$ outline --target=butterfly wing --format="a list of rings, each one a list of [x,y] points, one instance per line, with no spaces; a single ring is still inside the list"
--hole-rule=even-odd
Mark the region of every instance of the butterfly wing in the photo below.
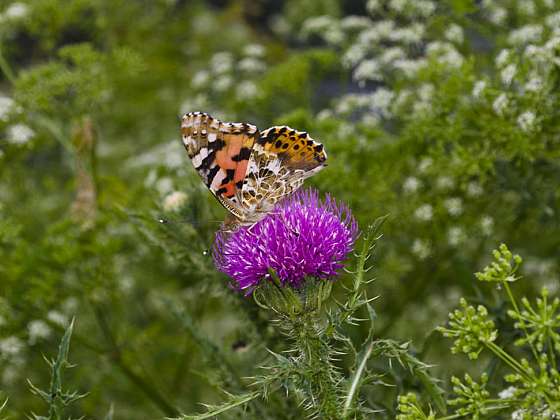
[[[269,212],[279,200],[298,189],[306,178],[311,176],[323,168],[326,164],[326,153],[322,144],[314,140],[305,132],[300,132],[285,126],[270,128],[262,132],[254,145],[249,162],[245,181],[242,188],[241,200],[243,207],[248,208],[248,213],[257,215]]]
[[[181,124],[182,140],[193,165],[205,184],[225,208],[238,218],[244,218],[243,204],[240,199],[243,182],[246,176],[253,147],[259,136],[259,131],[254,125],[243,123],[225,123],[205,113],[193,112],[184,115]]]

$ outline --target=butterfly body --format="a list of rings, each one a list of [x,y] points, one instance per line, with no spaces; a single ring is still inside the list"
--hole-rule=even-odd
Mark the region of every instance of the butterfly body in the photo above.
[[[323,145],[314,140],[305,132],[300,132],[285,126],[275,126],[260,132],[254,125],[245,123],[226,123],[200,112],[192,112],[184,115],[181,124],[182,140],[193,165],[205,184],[232,216],[226,219],[226,225],[252,225],[268,214],[279,200],[299,188],[305,179],[319,171],[325,166],[326,156]]]

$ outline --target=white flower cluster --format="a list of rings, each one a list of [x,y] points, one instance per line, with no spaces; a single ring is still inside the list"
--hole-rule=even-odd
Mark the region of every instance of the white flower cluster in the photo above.
[[[237,57],[229,52],[219,52],[213,55],[208,68],[197,72],[191,77],[191,85],[195,90],[200,91],[198,95],[191,95],[192,99],[186,102],[182,108],[188,109],[205,108],[208,102],[208,95],[213,93],[218,94],[223,94],[233,90],[237,99],[244,101],[254,99],[258,94],[258,87],[254,81],[255,77],[263,73],[267,67],[265,63],[264,58],[266,51],[262,45],[258,44],[249,44],[243,50],[241,56]]]
[[[18,21],[24,19],[29,13],[29,9],[28,5],[20,2],[13,2],[6,8],[4,10],[0,15],[0,23],[6,23]]]
[[[20,145],[24,144],[28,142],[35,136],[35,132],[31,128],[26,125],[22,124],[16,124],[7,128],[7,138],[10,143]]]

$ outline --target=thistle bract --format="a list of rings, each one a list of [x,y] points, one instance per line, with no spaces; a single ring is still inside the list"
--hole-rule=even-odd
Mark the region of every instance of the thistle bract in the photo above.
[[[357,224],[348,207],[336,201],[327,194],[325,200],[320,200],[317,191],[308,189],[299,191],[278,203],[274,210],[262,220],[250,227],[242,227],[231,233],[218,232],[212,253],[217,268],[232,278],[234,287],[248,294],[252,292],[259,282],[270,277],[269,270],[274,270],[283,286],[299,287],[307,276],[319,279],[329,279],[336,275],[344,260],[352,249],[358,233]]]

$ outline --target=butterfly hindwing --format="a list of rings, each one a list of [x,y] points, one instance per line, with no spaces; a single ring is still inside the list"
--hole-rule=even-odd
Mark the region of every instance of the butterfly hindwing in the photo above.
[[[256,127],[250,124],[242,123],[224,123],[204,113],[193,112],[183,115],[181,126],[182,140],[195,169],[205,184],[224,206],[238,217],[242,216],[238,195],[246,175],[252,148],[259,133]]]

